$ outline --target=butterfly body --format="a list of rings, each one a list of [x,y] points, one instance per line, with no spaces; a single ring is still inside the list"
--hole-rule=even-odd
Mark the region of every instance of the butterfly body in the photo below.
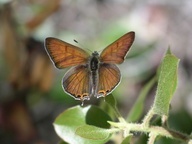
[[[123,62],[126,55],[134,40],[134,32],[129,32],[107,47],[102,51],[100,55],[95,50],[90,56],[87,52],[80,48],[55,38],[46,38],[45,43],[46,50],[51,59],[57,68],[73,67],[67,71],[62,80],[62,84],[64,91],[73,97],[77,100],[82,100],[80,101],[89,100],[93,96],[97,97],[97,98],[105,96],[112,92],[119,83],[121,78],[120,69],[114,64],[119,64]]]
[[[99,56],[98,52],[94,51],[96,52],[92,53],[92,55],[90,59],[89,64],[88,63],[90,73],[90,77],[89,82],[90,80],[89,84],[90,82],[90,97],[92,96],[96,96],[97,94],[98,82],[98,78],[99,74],[98,73],[100,61],[99,60]]]

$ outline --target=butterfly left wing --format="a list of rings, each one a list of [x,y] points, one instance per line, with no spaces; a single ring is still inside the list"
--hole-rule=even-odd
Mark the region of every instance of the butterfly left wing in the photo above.
[[[50,57],[53,62],[58,69],[59,67],[59,69],[68,67],[72,66],[86,63],[89,57],[89,54],[87,52],[80,48],[65,42],[55,38],[49,37],[47,39],[46,37],[45,44],[46,50]]]
[[[125,57],[133,42],[135,37],[135,33],[134,32],[130,32],[126,34],[121,37],[113,43],[111,44],[103,50],[100,56],[100,60],[101,62],[110,63],[119,64],[123,62],[124,61],[124,57]]]
[[[89,81],[89,75],[90,77],[89,71],[86,65],[79,65],[72,68],[64,75],[62,83],[63,85],[64,91],[69,94],[77,100],[82,100],[80,101],[89,100],[91,91],[90,92]]]
[[[100,63],[99,72],[99,77],[98,92],[97,97],[102,97],[107,95],[112,92],[119,83],[120,81],[121,76],[119,68],[115,65],[114,64]]]

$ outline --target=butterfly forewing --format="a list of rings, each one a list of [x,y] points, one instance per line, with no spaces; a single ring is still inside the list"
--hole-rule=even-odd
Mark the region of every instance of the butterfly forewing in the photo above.
[[[64,75],[63,82],[63,86],[64,90],[76,99],[79,100],[83,101],[84,99],[88,100],[90,95],[90,90],[89,85],[90,87],[89,80],[89,71],[86,65],[80,65],[72,68]]]
[[[101,62],[110,63],[119,64],[123,62],[124,61],[124,57],[125,57],[132,44],[134,40],[135,34],[134,32],[130,32],[124,35],[114,42],[107,47],[103,50],[100,56],[100,60]]]
[[[98,95],[97,97],[105,96],[112,92],[113,89],[119,84],[120,80],[121,77],[119,68],[116,65],[112,64],[102,63],[100,64],[99,73],[99,78],[98,91]]]
[[[65,42],[58,39],[49,37],[50,38],[46,38],[45,42],[45,46],[48,53],[53,62],[57,68],[64,68],[72,66],[81,64],[85,64],[87,61],[89,57],[89,54],[85,51],[84,50],[70,44]]]

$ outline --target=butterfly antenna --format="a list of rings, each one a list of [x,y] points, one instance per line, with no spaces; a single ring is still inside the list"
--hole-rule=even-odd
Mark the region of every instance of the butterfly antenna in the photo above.
[[[74,39],[74,42],[79,44],[77,40]]]
[[[76,40],[74,38],[74,42],[78,44],[82,47],[86,49],[87,50],[92,53],[92,51],[91,50],[84,47],[84,45],[83,45]]]

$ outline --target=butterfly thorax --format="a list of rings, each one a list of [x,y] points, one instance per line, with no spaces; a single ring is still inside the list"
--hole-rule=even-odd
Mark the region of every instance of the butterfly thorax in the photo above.
[[[89,66],[91,72],[92,70],[92,72],[98,70],[99,66],[99,56],[98,51],[97,53],[96,51],[92,53],[92,57],[91,55]]]

